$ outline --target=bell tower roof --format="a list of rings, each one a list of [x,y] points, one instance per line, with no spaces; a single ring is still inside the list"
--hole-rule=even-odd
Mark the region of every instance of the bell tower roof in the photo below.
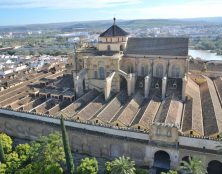
[[[116,19],[114,16],[113,21],[114,21],[113,25],[104,32],[100,34],[100,37],[108,37],[123,36],[128,36],[129,34],[129,33],[125,31],[117,25],[116,24]]]

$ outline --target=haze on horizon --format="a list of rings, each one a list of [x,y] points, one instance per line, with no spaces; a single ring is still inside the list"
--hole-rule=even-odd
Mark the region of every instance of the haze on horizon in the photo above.
[[[221,11],[222,4],[222,0],[167,0],[169,1],[161,0],[152,1],[150,0],[81,0],[83,1],[75,0],[9,0],[0,0],[0,26],[13,25],[33,24],[48,23],[66,22],[75,21],[80,21],[103,20],[112,19],[114,15],[119,19],[131,20],[132,19],[158,19],[181,18],[188,18],[211,17],[217,17],[222,16],[222,9]]]

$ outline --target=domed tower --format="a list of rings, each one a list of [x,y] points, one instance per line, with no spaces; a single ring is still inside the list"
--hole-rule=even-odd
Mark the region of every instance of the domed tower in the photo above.
[[[100,51],[109,51],[116,52],[123,51],[125,49],[127,42],[129,33],[128,33],[118,26],[116,24],[116,18],[113,18],[114,22],[113,25],[104,32],[100,34],[99,39],[98,46],[97,44],[97,49]]]

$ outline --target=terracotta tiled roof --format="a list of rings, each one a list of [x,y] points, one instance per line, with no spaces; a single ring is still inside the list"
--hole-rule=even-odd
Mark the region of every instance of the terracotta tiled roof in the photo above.
[[[155,117],[158,111],[159,107],[161,103],[160,101],[156,99],[151,99],[153,100],[147,100],[147,104],[145,105],[146,107],[144,112],[140,120],[136,122],[136,119],[134,123],[135,124],[136,124],[143,127],[144,128],[149,129],[151,124],[152,124]]]
[[[202,106],[203,121],[204,127],[204,135],[206,136],[210,136],[210,135],[218,133],[219,131],[216,119],[216,117],[214,109],[212,100],[209,89],[208,84],[209,83],[205,82],[204,83],[200,85],[201,102]]]
[[[89,92],[85,94],[74,102],[72,103],[68,106],[56,114],[57,115],[59,115],[63,114],[64,117],[71,117],[77,113],[77,110],[79,110],[85,106],[95,98],[98,94],[98,92],[96,90],[93,90],[89,91]]]
[[[183,107],[183,103],[180,101],[173,99],[171,102],[170,107],[168,112],[167,117],[165,121],[165,123],[169,124],[173,124],[180,125],[182,115]]]
[[[213,82],[210,78],[206,77],[205,77],[207,81],[208,86],[211,100],[212,100],[213,107],[216,119],[216,123],[218,128],[218,132],[221,133],[222,131],[222,110],[221,106],[216,90]]]
[[[172,99],[172,96],[171,96],[167,98],[161,103],[161,104],[160,108],[155,119],[155,123],[156,122],[164,123],[166,119],[169,109]]]
[[[204,135],[203,124],[202,110],[200,94],[200,89],[198,85],[189,77],[188,76],[188,81],[186,90],[186,94],[191,97],[185,104],[185,110],[183,119],[182,124],[182,129],[184,132],[187,131],[194,131],[199,134],[203,136]]]
[[[107,122],[111,122],[111,120],[112,120],[114,116],[128,100],[128,97],[126,92],[125,91],[121,91],[107,106],[106,108],[99,113],[101,114],[98,114],[97,118],[106,123]]]
[[[101,94],[98,96],[91,102],[87,105],[76,115],[75,114],[75,118],[78,118],[80,120],[86,121],[92,118],[102,107],[105,103],[104,95],[102,94]]]
[[[129,103],[127,106],[120,115],[117,120],[118,121],[119,121],[123,124],[127,126],[130,126],[135,117],[138,110],[144,99],[142,95],[138,92]]]

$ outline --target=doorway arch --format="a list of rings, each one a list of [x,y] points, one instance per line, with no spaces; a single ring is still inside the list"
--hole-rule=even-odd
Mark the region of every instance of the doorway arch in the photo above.
[[[105,68],[103,67],[99,67],[99,79],[104,80],[105,78]]]
[[[132,63],[130,63],[132,62],[128,63],[126,67],[127,67],[127,72],[128,74],[133,73],[134,73],[134,68]]]
[[[163,64],[159,63],[156,65],[156,76],[159,77],[163,77],[163,68],[164,70]]]
[[[124,49],[123,45],[120,45],[120,51],[123,51]]]
[[[120,90],[122,90],[127,91],[127,81],[125,77],[120,74],[119,73],[120,83]]]
[[[180,76],[180,66],[176,64],[172,65],[172,77],[175,78],[179,78]]]
[[[142,66],[141,64],[140,71],[139,75],[145,77],[143,76],[147,76],[149,71],[149,66],[147,64],[143,64]]]
[[[85,79],[86,81],[87,75],[86,69],[82,69],[77,75],[78,76],[74,77],[74,85],[75,93],[77,97],[81,96],[84,92],[84,91],[86,88]]]
[[[207,170],[208,174],[221,174],[222,172],[222,163],[220,161],[214,160],[212,162],[211,160],[208,164]]]
[[[128,77],[126,73],[123,71],[119,70],[114,72],[113,72],[106,78],[104,87],[105,99],[107,100],[110,96],[113,84],[114,75],[115,76],[119,76],[119,85],[116,86],[118,86],[117,90],[121,90],[121,88],[125,90],[127,90],[128,96],[132,94],[132,90],[131,86],[127,86],[132,84],[128,82],[131,82],[132,78],[130,79],[128,79]]]
[[[154,155],[154,162],[153,166],[156,168],[157,168],[161,171],[166,171],[170,169],[170,156],[167,152],[160,150],[161,151],[157,151]]]

